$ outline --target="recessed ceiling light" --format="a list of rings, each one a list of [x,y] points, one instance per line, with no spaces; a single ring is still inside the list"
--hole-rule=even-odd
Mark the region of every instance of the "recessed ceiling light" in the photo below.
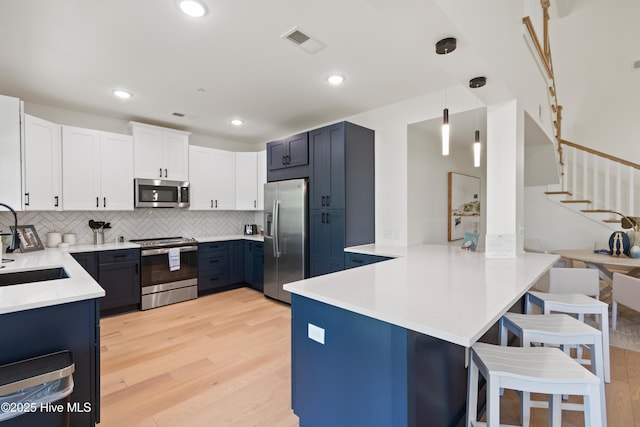
[[[327,76],[327,80],[330,84],[335,85],[339,85],[343,83],[345,79],[344,76],[336,74],[328,77]]]
[[[191,17],[199,18],[205,15],[206,9],[203,3],[199,1],[195,0],[179,0],[179,6],[182,12]]]
[[[128,99],[132,97],[132,94],[129,92],[124,90],[118,89],[112,91],[113,95],[114,95],[119,98],[124,99]]]
[[[233,124],[235,126],[241,126],[243,124],[243,120],[239,119],[233,119],[232,121],[231,119],[231,124]]]

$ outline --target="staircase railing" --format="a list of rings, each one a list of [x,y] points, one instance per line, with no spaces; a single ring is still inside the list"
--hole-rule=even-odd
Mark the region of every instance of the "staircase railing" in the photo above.
[[[573,202],[583,202],[589,204],[588,209],[581,210],[586,213],[620,212],[628,216],[635,216],[640,212],[639,199],[635,197],[637,190],[640,186],[640,165],[605,153],[564,140],[560,140],[565,156],[565,160],[562,187]],[[611,220],[620,221],[619,217],[612,215]]]
[[[584,213],[610,214],[606,222],[620,222],[616,212],[620,212],[628,216],[636,216],[640,211],[640,198],[635,197],[636,188],[640,188],[640,165],[567,141],[562,139],[562,107],[558,102],[548,29],[550,0],[524,0],[524,13],[523,22],[544,74],[549,82],[549,96],[555,131],[556,145],[561,172],[561,191],[550,191],[546,194],[566,195],[566,199],[561,201],[565,203],[573,203],[585,208],[580,210]],[[537,36],[542,33],[542,40]]]

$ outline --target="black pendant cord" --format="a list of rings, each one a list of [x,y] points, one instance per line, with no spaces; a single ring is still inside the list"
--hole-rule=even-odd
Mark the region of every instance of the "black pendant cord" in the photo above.
[[[15,210],[8,205],[0,202],[0,206],[2,206],[8,209],[13,214],[14,220],[14,227],[12,233],[12,241],[10,245],[5,252],[9,253],[13,253],[16,249],[18,240],[17,227],[18,222],[17,219],[17,214]]]

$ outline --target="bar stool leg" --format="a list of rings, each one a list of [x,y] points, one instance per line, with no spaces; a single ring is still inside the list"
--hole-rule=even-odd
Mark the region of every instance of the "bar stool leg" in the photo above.
[[[560,395],[554,394],[550,394],[548,397],[548,425],[555,427],[560,427],[562,423],[561,402]]]
[[[495,380],[490,373],[488,376],[486,385],[487,389],[487,400],[488,400],[486,417],[487,419],[487,427],[499,427],[500,423],[500,398],[499,387],[496,380]]]
[[[473,427],[477,421],[478,391],[479,369],[472,357],[471,356],[468,369],[468,391],[467,418],[466,427]]]

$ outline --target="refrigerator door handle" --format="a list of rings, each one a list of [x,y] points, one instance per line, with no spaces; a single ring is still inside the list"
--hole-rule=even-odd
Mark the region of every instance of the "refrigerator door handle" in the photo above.
[[[279,200],[275,199],[273,205],[273,211],[274,215],[273,220],[273,249],[275,258],[280,258],[279,243],[279,209],[280,205]]]

